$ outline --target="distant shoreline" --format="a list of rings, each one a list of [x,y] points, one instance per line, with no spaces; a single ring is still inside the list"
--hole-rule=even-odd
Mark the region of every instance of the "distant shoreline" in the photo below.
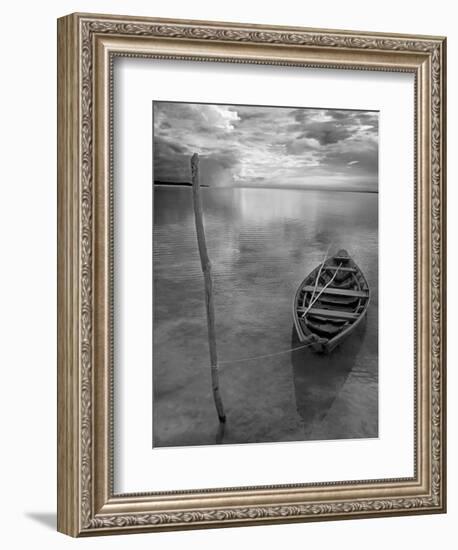
[[[261,185],[253,186],[248,185],[244,186],[237,185],[239,186],[222,186],[220,187],[216,186],[213,188],[217,190],[226,189],[268,189],[277,190],[286,189],[290,190],[311,191],[341,192],[360,193],[378,194],[379,192],[374,190],[360,189],[346,189],[332,188],[316,187],[286,186],[288,185],[278,187]],[[174,182],[154,181],[154,185],[173,187],[192,187],[192,183],[188,182]],[[209,188],[212,186],[201,184],[201,187]]]
[[[173,182],[159,181],[155,180],[153,185],[157,185],[176,186],[192,186],[192,182]],[[210,187],[209,185],[201,184],[199,185],[202,187]]]
[[[378,194],[378,190],[358,189],[329,188],[323,187],[290,186],[287,185],[275,187],[273,186],[261,185],[253,186],[248,185],[244,186],[234,186],[234,188],[257,189],[275,189],[273,190],[282,189],[294,190],[307,191],[317,191],[340,192],[348,192],[363,193]]]

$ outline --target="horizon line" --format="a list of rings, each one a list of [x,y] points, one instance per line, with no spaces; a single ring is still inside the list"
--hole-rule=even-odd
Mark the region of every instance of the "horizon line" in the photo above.
[[[284,185],[278,186],[262,184],[258,185],[236,185],[214,186],[206,184],[201,184],[202,187],[217,189],[243,188],[252,189],[284,189],[307,190],[325,191],[348,192],[357,192],[378,194],[379,190],[352,188],[329,187],[323,186],[318,186]],[[153,185],[186,186],[192,186],[192,182],[167,182],[159,180],[155,180]]]

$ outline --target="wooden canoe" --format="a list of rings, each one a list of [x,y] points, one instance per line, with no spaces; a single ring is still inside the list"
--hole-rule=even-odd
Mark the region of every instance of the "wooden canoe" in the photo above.
[[[355,330],[366,314],[370,299],[370,291],[366,280],[360,269],[345,249],[337,253],[315,268],[302,282],[299,286],[294,299],[293,308],[293,315],[295,326],[299,340],[303,343],[310,343],[313,350],[322,353],[330,352]]]

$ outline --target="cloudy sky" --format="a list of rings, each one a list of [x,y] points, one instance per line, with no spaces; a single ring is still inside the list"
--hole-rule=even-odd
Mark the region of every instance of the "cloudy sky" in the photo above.
[[[370,111],[337,110],[182,103],[154,102],[154,180],[170,182],[190,182],[190,156],[197,151],[201,158],[201,183],[217,186],[318,187],[378,191],[378,113]]]

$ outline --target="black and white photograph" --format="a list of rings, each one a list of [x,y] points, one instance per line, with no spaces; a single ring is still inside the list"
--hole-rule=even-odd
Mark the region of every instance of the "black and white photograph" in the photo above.
[[[152,448],[230,444],[245,444],[378,438],[378,324],[378,112],[365,110],[153,101],[153,403]]]

